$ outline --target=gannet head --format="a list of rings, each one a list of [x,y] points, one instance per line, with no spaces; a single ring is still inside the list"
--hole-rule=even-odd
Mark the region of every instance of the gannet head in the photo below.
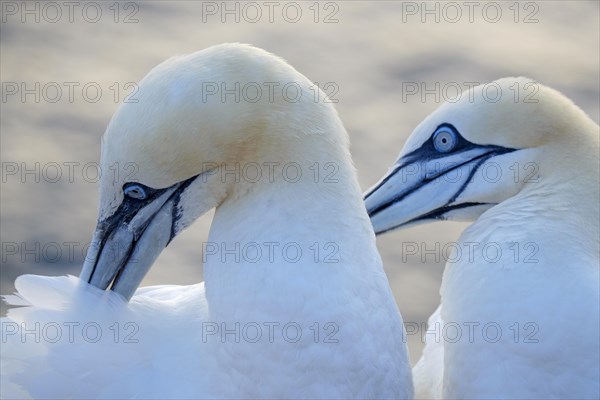
[[[551,169],[557,170],[556,163],[563,165],[580,156],[581,143],[587,140],[580,132],[597,134],[597,125],[565,96],[530,79],[520,77],[500,79],[490,84],[478,86],[464,92],[457,102],[444,104],[417,126],[405,145],[397,161],[388,172],[365,196],[365,203],[376,233],[383,233],[399,227],[435,220],[452,220],[473,221],[490,208],[540,182],[540,177]],[[598,138],[592,142],[597,147]]]
[[[309,94],[312,83],[280,59],[260,49],[238,44],[226,44],[212,47],[193,54],[171,58],[156,67],[139,83],[134,102],[124,102],[112,117],[103,139],[101,162],[100,201],[97,227],[80,278],[102,289],[109,287],[129,299],[159,254],[175,236],[202,214],[219,205],[228,197],[235,197],[254,189],[251,182],[244,182],[216,171],[263,160],[269,155],[271,161],[293,159],[296,142],[312,126],[325,137],[332,119],[323,118],[332,106],[314,102]],[[293,90],[304,92],[299,97]],[[289,91],[281,90],[287,84]]]

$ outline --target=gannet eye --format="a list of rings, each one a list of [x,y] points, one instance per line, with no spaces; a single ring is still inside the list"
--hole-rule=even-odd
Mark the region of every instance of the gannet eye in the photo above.
[[[125,186],[123,190],[125,195],[131,198],[139,200],[142,200],[146,198],[146,192],[144,188],[140,185],[138,184],[130,184],[126,186]]]
[[[433,144],[435,149],[439,152],[444,153],[452,151],[458,143],[458,135],[456,131],[449,127],[443,126],[436,131],[433,136]]]

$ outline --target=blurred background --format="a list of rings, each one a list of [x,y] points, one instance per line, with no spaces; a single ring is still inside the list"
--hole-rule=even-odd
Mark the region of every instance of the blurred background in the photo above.
[[[118,105],[151,68],[172,55],[190,53],[223,42],[247,42],[279,55],[322,88],[326,85],[351,138],[351,149],[363,191],[375,183],[394,161],[403,144],[416,125],[443,102],[474,82],[485,83],[505,76],[524,75],[562,91],[598,122],[599,117],[600,3],[596,1],[492,2],[417,2],[371,1],[225,2],[159,1],[137,2],[90,2],[56,3],[3,1],[0,40],[2,95],[0,118],[2,176],[0,200],[1,240],[0,294],[12,294],[15,277],[24,273],[78,275],[97,217],[97,177],[101,135]],[[455,241],[466,224],[442,222],[385,234],[377,240],[394,294],[405,321],[422,324],[438,305],[445,246]],[[193,284],[202,280],[201,243],[207,239],[212,214],[202,217],[163,252],[143,284]],[[413,364],[422,352],[421,335],[408,337]],[[403,251],[407,242],[418,246],[416,255]]]

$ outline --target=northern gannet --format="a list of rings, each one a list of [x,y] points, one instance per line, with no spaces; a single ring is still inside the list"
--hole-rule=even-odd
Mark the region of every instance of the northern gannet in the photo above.
[[[416,395],[421,398],[600,398],[599,354],[599,127],[579,108],[559,92],[526,78],[506,78],[467,90],[458,102],[444,104],[417,126],[402,150],[398,160],[383,179],[366,194],[365,203],[377,234],[418,223],[442,220],[474,221],[450,248],[441,288],[441,305],[429,320],[424,354],[413,370]]]
[[[412,398],[412,381],[402,321],[382,266],[350,156],[347,134],[332,104],[315,100],[313,83],[278,57],[247,45],[225,44],[168,60],[157,66],[139,83],[138,102],[122,104],[111,119],[103,139],[101,165],[104,172],[128,163],[135,166],[135,174],[104,173],[101,180],[98,224],[80,277],[52,278],[25,276],[15,282],[19,293],[7,299],[14,304],[29,303],[29,307],[12,309],[3,321],[2,394],[58,398]],[[216,207],[205,249],[205,282],[194,286],[164,286],[135,289],[165,246],[197,217]],[[23,332],[34,330],[37,322],[40,340]],[[57,341],[55,331],[64,334]]]

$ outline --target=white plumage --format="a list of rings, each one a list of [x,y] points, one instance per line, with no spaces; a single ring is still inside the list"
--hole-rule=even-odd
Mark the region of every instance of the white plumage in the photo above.
[[[376,233],[415,223],[449,219],[475,221],[461,235],[445,268],[441,290],[441,305],[430,318],[425,351],[413,371],[417,398],[508,398],[600,398],[599,193],[599,127],[589,117],[562,94],[526,78],[506,78],[492,83],[504,94],[494,102],[486,99],[483,86],[472,88],[459,102],[444,104],[416,128],[391,171],[365,198]],[[522,96],[515,99],[516,87]]]
[[[241,45],[224,45],[169,60],[152,70],[139,84],[139,104],[123,104],[113,117],[103,140],[102,166],[133,161],[139,170],[132,179],[105,177],[101,181],[99,225],[81,277],[104,290],[113,281],[113,291],[104,292],[73,277],[24,276],[17,280],[18,297],[9,297],[9,303],[27,301],[31,306],[11,310],[3,321],[2,388],[4,397],[76,398],[412,398],[412,384],[402,322],[383,270],[348,150],[347,133],[332,106],[308,96],[312,83],[283,61],[259,49]],[[163,286],[138,289],[128,304],[119,294],[129,297],[166,242],[206,211],[216,207],[208,242],[222,249],[206,258],[204,283],[187,287]],[[257,102],[224,100],[219,96],[203,96],[207,83],[235,87],[235,83],[293,83],[305,93],[298,102],[264,96]],[[74,341],[22,338],[25,330],[38,323],[47,330],[75,322]],[[221,173],[253,163],[263,167],[278,165],[273,174],[254,181]],[[334,182],[316,178],[310,172],[330,162],[337,168]],[[127,254],[109,255],[108,244],[123,244]],[[282,176],[281,167],[292,163],[302,174]],[[262,256],[237,250],[262,248]],[[102,333],[96,343],[89,339],[99,327]]]

